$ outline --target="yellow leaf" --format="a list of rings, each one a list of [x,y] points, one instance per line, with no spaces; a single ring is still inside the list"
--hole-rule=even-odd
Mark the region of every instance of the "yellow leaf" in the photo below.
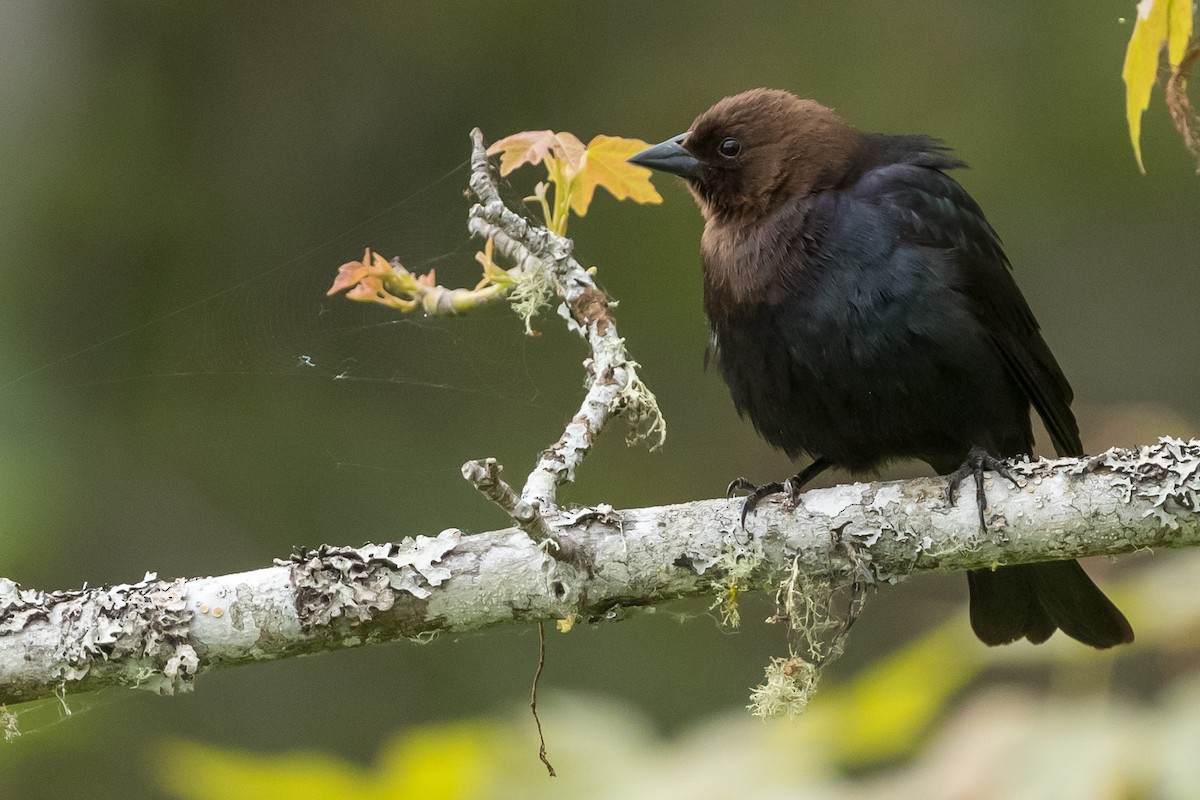
[[[1179,65],[1185,54],[1187,45],[1192,35],[1193,23],[1193,7],[1192,0],[1170,0],[1169,14],[1168,59],[1171,66],[1175,67]]]
[[[488,155],[501,154],[500,173],[503,177],[525,163],[540,163],[558,143],[558,139],[551,130],[542,131],[525,131],[505,137],[493,143],[487,150]]]
[[[1140,0],[1137,6],[1137,17],[1127,50],[1122,75],[1126,88],[1126,115],[1131,139],[1140,172],[1145,172],[1140,147],[1141,117],[1149,106],[1152,89],[1156,79],[1163,45],[1167,45],[1169,62],[1173,66],[1178,65],[1184,55],[1193,27],[1191,0]]]
[[[631,199],[639,203],[661,203],[662,199],[651,183],[651,170],[628,163],[627,158],[650,146],[642,140],[602,135],[597,135],[587,146],[586,161],[571,199],[572,210],[579,216],[585,216],[597,186],[603,186],[618,200]]]
[[[1126,87],[1126,113],[1130,136],[1140,172],[1145,172],[1140,146],[1140,132],[1142,115],[1149,106],[1152,87],[1155,81],[1161,48],[1167,37],[1167,7],[1169,0],[1141,0],[1138,5],[1135,26],[1129,42],[1122,71],[1122,77]]]

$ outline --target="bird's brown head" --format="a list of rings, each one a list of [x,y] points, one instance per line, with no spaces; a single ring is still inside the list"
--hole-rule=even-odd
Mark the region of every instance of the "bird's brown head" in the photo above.
[[[743,222],[765,217],[792,196],[809,194],[836,186],[842,180],[861,143],[861,134],[826,107],[782,90],[754,89],[723,99],[696,118],[689,131],[631,157],[631,163],[685,177],[706,218],[723,222]]]

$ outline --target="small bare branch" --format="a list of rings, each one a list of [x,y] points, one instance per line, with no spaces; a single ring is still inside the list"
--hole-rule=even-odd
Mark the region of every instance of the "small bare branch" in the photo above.
[[[634,437],[649,439],[652,449],[662,445],[667,431],[654,395],[637,376],[637,364],[628,356],[611,312],[609,297],[596,286],[591,274],[572,255],[573,241],[532,222],[504,205],[493,175],[480,129],[471,132],[472,148],[470,187],[480,202],[470,209],[468,225],[471,232],[493,243],[495,251],[526,274],[548,274],[562,303],[560,313],[587,342],[591,353],[586,362],[586,398],[558,441],[543,453],[520,494],[524,500],[549,517],[557,511],[557,486],[574,479],[576,470],[609,419],[616,414],[626,414],[634,428]]]
[[[524,500],[501,476],[503,468],[493,457],[482,461],[476,460],[469,461],[462,466],[462,476],[486,497],[501,508],[523,530],[538,544],[555,544],[553,533],[538,509],[532,504]]]

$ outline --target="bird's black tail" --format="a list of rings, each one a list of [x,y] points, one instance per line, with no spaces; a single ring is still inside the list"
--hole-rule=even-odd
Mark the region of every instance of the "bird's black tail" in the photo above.
[[[1023,637],[1035,644],[1043,643],[1058,629],[1084,644],[1102,649],[1133,641],[1134,634],[1126,618],[1092,581],[1076,560],[1000,567],[994,570],[976,570],[968,572],[971,625],[978,638],[988,645],[1007,644]]]

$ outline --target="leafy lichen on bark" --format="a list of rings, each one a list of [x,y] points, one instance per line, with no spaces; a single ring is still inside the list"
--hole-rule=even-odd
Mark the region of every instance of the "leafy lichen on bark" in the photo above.
[[[289,564],[302,629],[327,625],[338,617],[359,622],[369,620],[376,611],[387,611],[394,606],[397,593],[406,592],[419,599],[429,598],[432,589],[450,577],[450,571],[438,562],[461,541],[461,531],[451,528],[434,537],[417,536],[398,543],[368,544],[361,547],[340,547],[323,545],[313,550],[302,548],[281,564]]]
[[[770,501],[761,505],[746,534],[737,527],[740,500],[704,500],[670,506],[617,510],[606,506],[562,511],[555,532],[580,555],[575,562],[552,558],[516,527],[468,536],[449,530],[438,536],[361,548],[321,547],[272,567],[226,576],[136,583],[71,592],[24,591],[11,581],[0,582],[0,704],[108,686],[126,686],[178,692],[207,669],[395,639],[426,639],[441,631],[464,631],[503,623],[574,618],[601,621],[682,596],[712,596],[726,575],[719,564],[753,535],[755,568],[738,579],[738,590],[776,590],[795,564],[807,580],[837,586],[849,581],[895,581],[911,573],[960,571],[993,565],[1200,545],[1200,514],[1194,508],[1200,485],[1200,441],[1167,440],[1136,450],[1112,450],[1091,459],[1039,460],[1013,466],[1024,479],[1019,490],[1000,480],[989,487],[989,532],[981,535],[970,495],[953,508],[945,506],[943,479],[848,485],[805,492],[793,513]]]
[[[73,591],[43,591],[22,589],[12,581],[0,579],[0,638],[16,635],[32,628],[52,629],[55,635],[42,638],[40,658],[44,666],[39,675],[26,677],[26,681],[72,683],[84,681],[97,664],[123,663],[123,683],[169,695],[189,688],[198,668],[198,656],[187,634],[193,613],[187,606],[184,580],[160,581],[150,572],[141,582]]]

